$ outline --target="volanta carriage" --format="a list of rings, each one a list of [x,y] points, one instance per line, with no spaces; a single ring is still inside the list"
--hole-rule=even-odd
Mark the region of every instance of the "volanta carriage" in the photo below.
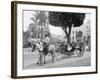
[[[65,44],[63,48],[64,54],[69,56],[77,54],[77,56],[81,57],[82,55],[83,57],[84,51],[84,42],[80,41],[81,42],[74,42],[67,44]]]

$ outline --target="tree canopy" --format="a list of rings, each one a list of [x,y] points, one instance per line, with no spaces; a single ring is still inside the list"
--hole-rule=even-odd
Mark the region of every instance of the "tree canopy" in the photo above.
[[[66,34],[68,41],[69,43],[70,41],[70,37],[72,25],[74,27],[79,27],[83,24],[85,16],[85,13],[76,13],[66,12],[68,13],[64,12],[49,12],[49,24],[53,25],[54,26],[58,26],[62,27],[62,28]]]
[[[58,12],[49,12],[49,23],[52,25],[56,26],[60,26],[63,27],[61,26],[66,27],[66,25],[73,24],[75,28],[76,27],[81,26],[83,23],[85,17],[85,13],[72,13]]]

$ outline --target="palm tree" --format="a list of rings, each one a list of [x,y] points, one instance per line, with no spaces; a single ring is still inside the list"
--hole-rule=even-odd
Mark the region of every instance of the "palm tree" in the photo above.
[[[30,19],[33,21],[34,27],[35,28],[37,32],[36,32],[38,36],[39,32],[38,34],[38,29],[41,28],[41,33],[40,31],[41,35],[41,39],[43,39],[45,35],[45,28],[47,27],[47,23],[48,19],[47,21],[48,17],[48,13],[44,11],[34,11],[33,17]]]

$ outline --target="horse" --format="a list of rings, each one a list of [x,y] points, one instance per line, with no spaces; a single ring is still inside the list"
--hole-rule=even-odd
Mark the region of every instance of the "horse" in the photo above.
[[[54,62],[55,58],[57,59],[57,57],[55,55],[56,46],[52,44],[47,45],[49,44],[45,43],[44,41],[41,47],[42,47],[41,51],[39,47],[39,54],[40,52],[39,56],[40,54],[37,64],[41,64],[43,61],[44,65],[46,63],[46,59],[45,59],[48,54],[50,54],[52,58],[52,62]]]
[[[37,63],[37,64],[41,64],[44,63],[45,65],[46,61],[46,57],[49,53],[51,55],[52,59],[51,61],[54,62],[55,59],[58,60],[55,54],[57,52],[58,48],[59,47],[52,44],[49,44],[45,42],[37,42],[39,43],[32,44],[32,51],[30,52],[34,52],[36,49],[38,52],[39,57]]]

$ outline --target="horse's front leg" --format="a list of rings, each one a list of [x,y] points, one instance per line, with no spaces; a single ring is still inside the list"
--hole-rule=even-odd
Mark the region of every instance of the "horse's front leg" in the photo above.
[[[40,54],[40,65],[42,62],[42,54]]]
[[[55,53],[51,52],[52,58],[52,62],[54,62],[54,54]]]
[[[43,55],[39,54],[39,58],[37,64],[41,64],[42,60],[42,56]]]
[[[40,64],[40,54],[39,56],[39,60],[38,58],[37,64]]]
[[[46,63],[45,60],[45,54],[44,57],[44,65]]]

